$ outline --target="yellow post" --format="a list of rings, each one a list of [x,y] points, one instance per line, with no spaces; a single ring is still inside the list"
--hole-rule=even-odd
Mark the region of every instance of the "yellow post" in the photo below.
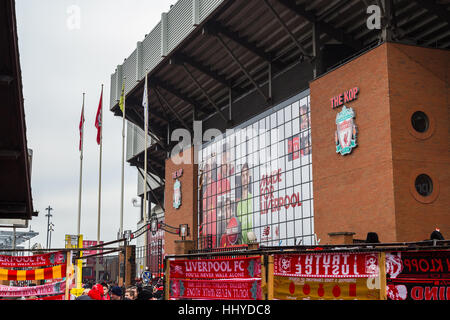
[[[167,259],[166,261],[165,272],[165,286],[164,284],[165,290],[165,296],[164,300],[169,300],[170,298],[170,260]]]
[[[269,255],[268,258],[268,267],[267,265],[268,271],[268,281],[267,285],[268,293],[267,298],[268,296],[268,300],[273,300],[274,296],[274,257],[273,255]]]
[[[379,255],[379,273],[380,293],[380,300],[387,300],[387,294],[386,289],[387,285],[386,276],[386,269],[385,256],[385,252],[380,252]]]
[[[81,290],[82,290],[82,271],[83,261],[82,259],[78,259],[77,262],[77,283],[76,287],[78,291]],[[78,248],[83,248],[83,235],[79,235],[78,240]],[[81,249],[79,252],[79,256],[80,258],[83,256],[83,252]]]
[[[261,290],[263,295],[263,299],[266,300],[267,300],[268,295],[267,294],[267,280],[266,282],[267,270],[265,264],[265,256],[261,256]]]
[[[66,260],[66,272],[65,291],[65,295],[64,300],[69,300],[69,294],[70,286],[72,275],[71,273],[74,272],[70,269],[72,269],[72,258],[71,251],[67,251]]]

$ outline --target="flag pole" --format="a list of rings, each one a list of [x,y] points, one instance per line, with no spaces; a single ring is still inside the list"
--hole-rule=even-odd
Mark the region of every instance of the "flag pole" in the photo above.
[[[77,235],[80,236],[81,224],[81,208],[82,188],[82,180],[83,160],[83,155],[84,135],[84,113],[85,97],[85,93],[83,93],[83,99],[81,127],[81,136],[80,157],[80,168],[79,189],[78,210]]]
[[[82,242],[80,241],[81,233],[81,209],[82,187],[82,180],[83,162],[84,140],[84,115],[85,97],[85,93],[83,93],[83,98],[82,113],[81,124],[80,159],[80,171],[79,188],[78,211],[77,234],[77,246],[79,249],[82,245]],[[79,291],[82,287],[82,261],[77,259],[76,276],[77,281],[76,287]],[[82,254],[82,252],[79,253]]]
[[[103,132],[103,89],[104,85],[102,84],[101,104],[100,119],[100,146],[99,167],[99,182],[98,203],[98,211],[97,232],[97,245],[101,244],[100,243],[100,230],[101,202],[101,184],[102,162],[102,150],[103,138],[102,140]],[[99,276],[99,271],[98,266],[99,262],[99,258],[97,255],[96,260],[96,280],[98,280]]]
[[[144,226],[146,226],[148,222],[147,211],[147,169],[148,163],[147,165],[148,150],[147,152],[148,146],[148,111],[149,107],[148,102],[148,82],[147,73],[146,73],[144,90],[146,91],[146,101],[143,103],[146,103],[146,109],[144,110],[145,114],[144,119],[145,119],[144,130],[145,139],[144,162],[144,173],[145,171],[144,180],[144,207],[143,211],[144,219]],[[144,267],[147,268],[148,252],[148,235],[145,231],[145,258]]]
[[[123,118],[122,139],[122,158],[121,179],[121,197],[120,218],[120,232],[119,230],[120,237],[123,237],[123,221],[124,199],[124,178],[125,156],[125,127],[126,105],[126,101],[125,92],[123,92]],[[125,76],[124,79],[124,83],[126,79],[126,77]]]

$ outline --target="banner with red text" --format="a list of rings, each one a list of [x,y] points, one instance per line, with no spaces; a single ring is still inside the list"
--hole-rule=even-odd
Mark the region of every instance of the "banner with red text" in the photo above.
[[[380,291],[379,278],[344,278],[340,279],[336,278],[306,278],[290,277],[274,276],[274,299],[281,300],[380,300]]]
[[[170,261],[170,278],[173,279],[187,278],[192,279],[213,279],[236,278],[256,278],[261,277],[261,257],[255,258],[241,258],[219,259],[187,260],[178,260]]]
[[[50,295],[54,295],[64,293],[66,285],[64,281],[56,283],[38,286],[30,287],[15,287],[0,285],[0,297],[26,297],[33,296]]]
[[[390,300],[446,300],[450,299],[450,250],[434,250],[432,251],[412,251],[394,252],[386,253],[386,266],[387,298]]]
[[[0,255],[0,268],[12,268],[35,267],[41,267],[55,265],[60,264],[64,264],[66,259],[66,255],[62,252],[56,252],[50,253],[40,255],[26,256],[12,256]]]
[[[88,256],[97,254],[103,252],[103,247],[99,247],[91,250],[85,250],[83,251],[83,255],[84,257],[88,257],[86,260],[87,264],[90,265],[95,264],[98,257],[99,260],[98,264],[103,264],[103,256],[101,255],[97,257],[92,257],[89,258]],[[93,240],[83,240],[83,248],[87,248],[94,247],[98,245],[102,245],[105,241],[100,241],[100,242]]]
[[[65,296],[63,293],[62,295],[58,295],[54,296],[42,297],[34,300],[65,300]]]
[[[262,300],[261,283],[261,279],[248,279],[246,280],[223,280],[219,281],[215,280],[171,280],[170,289],[170,299],[188,299],[211,300]]]
[[[315,278],[369,278],[379,276],[378,253],[312,253],[310,254],[296,254],[284,255],[278,254],[274,256],[274,275],[290,277]]]

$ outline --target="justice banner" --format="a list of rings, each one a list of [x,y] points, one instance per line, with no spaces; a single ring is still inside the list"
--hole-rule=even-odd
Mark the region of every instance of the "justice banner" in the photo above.
[[[371,278],[379,276],[379,257],[378,253],[313,253],[309,254],[286,254],[288,255],[276,254],[274,257],[274,275],[292,277],[315,278]]]
[[[65,265],[58,265],[60,266],[51,267],[43,269],[25,270],[16,270],[0,269],[0,281],[16,281],[35,280],[39,280],[56,279],[65,278],[66,274],[67,266]]]
[[[55,252],[53,253],[49,253],[40,255],[26,256],[12,256],[0,255],[0,268],[12,268],[35,267],[41,267],[62,264],[66,263],[66,255],[62,252]]]
[[[186,260],[176,260],[170,261],[170,279],[215,279],[238,278],[256,278],[261,277],[261,257],[241,258],[219,259]]]
[[[450,250],[434,250],[432,251],[421,251],[417,252],[403,251],[386,253],[386,266],[387,298],[390,300],[446,300],[450,299]]]
[[[64,293],[66,285],[64,281],[62,282],[31,287],[16,287],[6,286],[0,285],[0,297],[26,297],[33,296],[50,295],[54,295]]]
[[[343,279],[329,278],[306,278],[290,277],[274,276],[274,299],[281,300],[380,300],[380,291],[379,278],[347,278]]]
[[[261,279],[248,279],[246,280],[223,280],[219,281],[213,280],[171,280],[170,287],[170,299],[187,299],[210,300],[262,300],[261,283]]]

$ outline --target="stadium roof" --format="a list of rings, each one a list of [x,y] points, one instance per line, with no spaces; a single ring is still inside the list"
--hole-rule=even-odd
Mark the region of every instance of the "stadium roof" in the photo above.
[[[271,90],[271,80],[299,65],[305,69],[304,81],[310,81],[350,59],[386,41],[443,49],[450,49],[450,0],[183,0],[179,0],[168,13],[162,13],[162,19],[115,72],[111,77],[111,109],[117,116],[122,115],[118,105],[123,80],[127,97],[127,119],[143,128],[143,117],[142,99],[145,73],[149,76],[150,102],[150,131],[161,140],[151,147],[153,173],[163,171],[170,144],[167,140],[170,130],[181,128],[193,129],[193,120],[206,120],[214,118],[216,125],[221,122],[223,130],[245,120],[236,110],[229,112],[230,100],[234,103],[253,93],[259,96],[260,112],[275,104],[276,97]],[[384,18],[380,29],[368,29],[367,21],[371,14],[368,10],[369,5],[378,5]],[[142,167],[142,157],[138,156],[134,164]]]
[[[0,120],[0,219],[19,219],[30,220],[33,215],[33,209],[30,178],[31,174],[31,154],[27,147],[26,130],[22,84],[16,24],[15,5],[15,0],[6,0],[0,2],[0,42],[2,46],[0,53],[0,98],[2,110]]]

